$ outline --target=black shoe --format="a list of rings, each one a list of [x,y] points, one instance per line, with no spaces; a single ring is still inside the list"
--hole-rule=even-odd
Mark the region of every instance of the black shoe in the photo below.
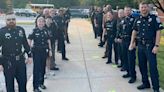
[[[150,88],[150,84],[146,85],[145,84],[142,84],[136,88],[140,90]],[[158,92],[158,91],[157,90],[157,92]]]
[[[154,92],[161,92],[158,90],[154,90]]]
[[[130,83],[134,83],[136,80],[136,78],[132,78],[127,82]]]
[[[49,69],[51,70],[58,70],[60,69],[56,67],[52,67],[52,68]]]
[[[40,85],[39,87],[43,89],[47,89],[48,88],[44,85]]]
[[[125,78],[129,78],[131,76],[128,74],[126,74],[121,77]]]
[[[39,89],[34,89],[34,92],[43,92]]]
[[[103,45],[98,45],[99,47],[103,47]]]
[[[119,68],[120,68],[123,66],[121,65],[116,66]]]
[[[108,62],[110,61],[106,62],[106,64],[111,64],[113,62]]]
[[[108,57],[106,56],[105,54],[102,58],[104,59]]]
[[[126,69],[125,68],[121,68],[120,72],[121,71],[126,71]]]
[[[62,60],[69,61],[69,59],[65,57],[66,58],[62,58]]]
[[[61,53],[62,53],[60,50],[56,52]]]

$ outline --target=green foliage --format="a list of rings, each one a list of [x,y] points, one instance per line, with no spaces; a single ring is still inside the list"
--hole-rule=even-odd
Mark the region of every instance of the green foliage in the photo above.
[[[164,61],[163,63],[164,59],[164,54],[163,56],[164,52],[164,45],[161,45],[159,50],[158,57],[158,67],[160,78],[159,76],[160,80],[160,84],[163,89],[164,89],[164,81],[163,76],[164,78],[164,71],[163,73],[164,67],[163,68],[164,64]]]
[[[0,0],[0,9],[6,9],[6,5],[5,2],[6,4],[5,0]]]

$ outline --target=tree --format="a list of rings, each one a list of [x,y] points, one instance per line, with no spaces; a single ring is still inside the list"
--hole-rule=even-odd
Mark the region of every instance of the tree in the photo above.
[[[150,0],[154,5],[155,6],[164,13],[164,0]]]

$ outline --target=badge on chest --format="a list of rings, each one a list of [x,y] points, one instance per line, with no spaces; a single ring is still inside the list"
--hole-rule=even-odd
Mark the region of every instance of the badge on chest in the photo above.
[[[6,39],[10,39],[12,37],[10,33],[6,33],[5,36]]]

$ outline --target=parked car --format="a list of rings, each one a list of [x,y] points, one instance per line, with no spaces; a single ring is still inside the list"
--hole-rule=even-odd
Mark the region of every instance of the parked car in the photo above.
[[[14,9],[14,13],[18,16],[22,16],[31,17],[31,16],[36,17],[38,14],[32,10],[30,9]]]
[[[89,8],[88,10],[86,9],[70,9],[71,17],[77,17],[84,18],[88,18],[89,16]]]

